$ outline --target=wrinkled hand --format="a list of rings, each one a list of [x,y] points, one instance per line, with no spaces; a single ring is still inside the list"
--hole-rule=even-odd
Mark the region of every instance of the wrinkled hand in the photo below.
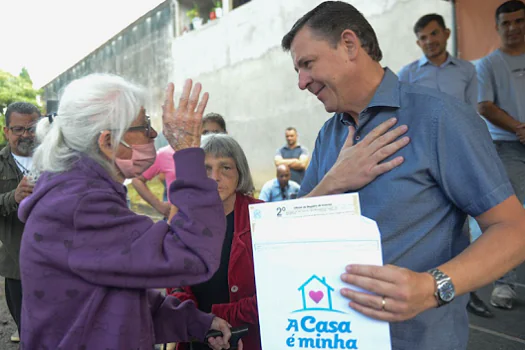
[[[34,186],[28,179],[24,176],[20,183],[18,185],[15,191],[15,195],[14,195],[16,203],[20,203],[21,201],[27,197],[32,194]]]
[[[185,83],[177,109],[174,105],[174,85],[169,83],[166,92],[166,99],[163,108],[163,133],[169,143],[175,151],[187,148],[196,147],[200,147],[201,136],[200,132],[202,117],[209,98],[208,93],[204,93],[200,100],[201,84],[197,82],[192,91],[192,80],[188,79]]]
[[[522,144],[525,144],[525,123],[521,123],[517,128],[516,134],[519,140]]]
[[[340,278],[345,282],[369,292],[360,292],[347,288],[341,289],[341,294],[352,301],[348,305],[353,309],[372,318],[392,322],[408,320],[426,310],[437,306],[437,302],[434,296],[435,288],[435,281],[429,273],[419,273],[391,265],[380,266],[362,265],[348,265],[345,272]],[[383,305],[383,296],[385,301]]]
[[[232,327],[228,322],[220,318],[215,317],[212,322],[211,329],[221,331],[223,335],[222,337],[212,337],[208,338],[209,347],[215,350],[230,349],[229,341],[231,336],[231,332],[230,328]]]
[[[355,132],[354,127],[349,127],[349,134],[345,143],[342,148],[334,165],[327,174],[327,178],[332,180],[335,188],[334,192],[339,193],[359,189],[373,181],[378,176],[389,171],[403,163],[404,158],[400,156],[382,164],[381,162],[409,143],[410,139],[406,136],[398,140],[397,139],[409,129],[406,125],[400,126],[393,130],[388,131],[397,121],[394,117],[378,126],[367,135],[362,141],[355,145],[353,143],[353,139]]]

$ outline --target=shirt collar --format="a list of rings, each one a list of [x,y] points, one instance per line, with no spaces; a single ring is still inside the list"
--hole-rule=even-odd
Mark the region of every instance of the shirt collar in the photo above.
[[[448,65],[451,64],[457,65],[458,63],[457,58],[456,58],[448,53],[447,51],[447,59],[441,66],[443,67]],[[428,58],[424,55],[419,59],[418,63],[418,67],[422,67],[428,64],[434,65],[428,60]]]
[[[279,182],[277,178],[275,178],[274,181],[274,188],[281,189]],[[284,189],[287,190],[289,187],[289,182],[285,187]]]
[[[7,143],[5,147],[0,151],[0,156],[4,158],[4,159],[8,159],[11,155],[11,149],[9,143]]]
[[[388,68],[384,68],[385,73],[382,80],[375,93],[372,99],[364,110],[365,111],[371,108],[376,107],[387,107],[400,108],[399,78]],[[338,114],[340,122],[346,125],[349,123],[354,124],[352,117],[346,113],[340,113]]]

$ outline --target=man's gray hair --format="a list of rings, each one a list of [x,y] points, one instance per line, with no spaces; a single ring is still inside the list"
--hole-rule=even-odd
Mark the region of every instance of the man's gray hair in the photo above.
[[[239,175],[238,185],[236,191],[244,195],[253,195],[254,189],[253,181],[247,159],[244,152],[238,142],[232,137],[226,134],[210,134],[202,137],[201,143],[201,147],[204,151],[206,155],[210,155],[214,157],[225,158],[232,158],[236,165]]]
[[[37,139],[40,144],[36,149],[33,158],[33,164],[36,177],[42,172],[61,172],[69,170],[74,162],[82,155],[88,156],[96,161],[112,174],[114,170],[113,160],[109,160],[101,154],[98,142],[100,133],[105,130],[111,130],[111,142],[115,152],[126,131],[138,116],[145,101],[144,91],[139,87],[118,76],[106,74],[92,74],[76,80],[72,81],[64,90],[60,99],[57,115],[54,119],[44,118],[38,123],[36,133]]]

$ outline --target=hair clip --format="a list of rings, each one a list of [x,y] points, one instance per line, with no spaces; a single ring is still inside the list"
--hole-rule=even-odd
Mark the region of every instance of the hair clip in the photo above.
[[[56,116],[57,116],[57,114],[55,111],[54,113],[48,114],[47,117],[49,119],[49,123],[51,124]]]

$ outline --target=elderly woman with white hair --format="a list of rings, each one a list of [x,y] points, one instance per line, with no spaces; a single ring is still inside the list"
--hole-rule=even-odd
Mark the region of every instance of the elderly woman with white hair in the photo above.
[[[249,217],[249,204],[262,202],[252,197],[254,187],[247,159],[240,145],[231,136],[224,134],[214,134],[203,137],[201,146],[205,154],[205,166],[209,178],[217,182],[219,195],[222,201],[227,224],[222,253],[220,267],[210,280],[203,283],[174,285],[180,287],[167,290],[173,295],[182,300],[192,300],[196,302],[199,309],[205,312],[210,312],[224,319],[234,326],[249,325],[248,334],[243,337],[244,348],[252,350],[260,350],[261,346],[259,329],[251,233]],[[207,347],[199,342],[190,344],[179,344],[179,350],[203,350]]]
[[[178,210],[170,224],[163,221],[155,223],[148,217],[133,213],[126,205],[126,189],[122,184],[125,179],[138,176],[152,164],[156,154],[153,140],[157,136],[144,109],[144,95],[141,89],[119,77],[96,74],[74,81],[66,87],[60,101],[57,116],[43,119],[37,124],[37,137],[40,143],[34,154],[33,163],[38,177],[34,193],[20,204],[19,217],[26,223],[21,248],[21,265],[23,300],[21,339],[24,349],[152,349],[154,344],[195,339],[204,340],[209,329],[221,330],[225,336],[209,339],[214,349],[229,348],[230,324],[218,317],[199,311],[192,302],[183,302],[171,296],[165,297],[156,289],[174,285],[203,283],[214,275],[218,268],[226,228],[222,204],[217,192],[217,182],[207,178],[199,130],[208,95],[200,96],[200,83],[193,88],[191,80],[186,81],[178,107],[174,107],[172,83],[168,87],[163,114],[164,134],[176,152],[174,158],[178,171],[178,178],[170,188],[169,196]]]

